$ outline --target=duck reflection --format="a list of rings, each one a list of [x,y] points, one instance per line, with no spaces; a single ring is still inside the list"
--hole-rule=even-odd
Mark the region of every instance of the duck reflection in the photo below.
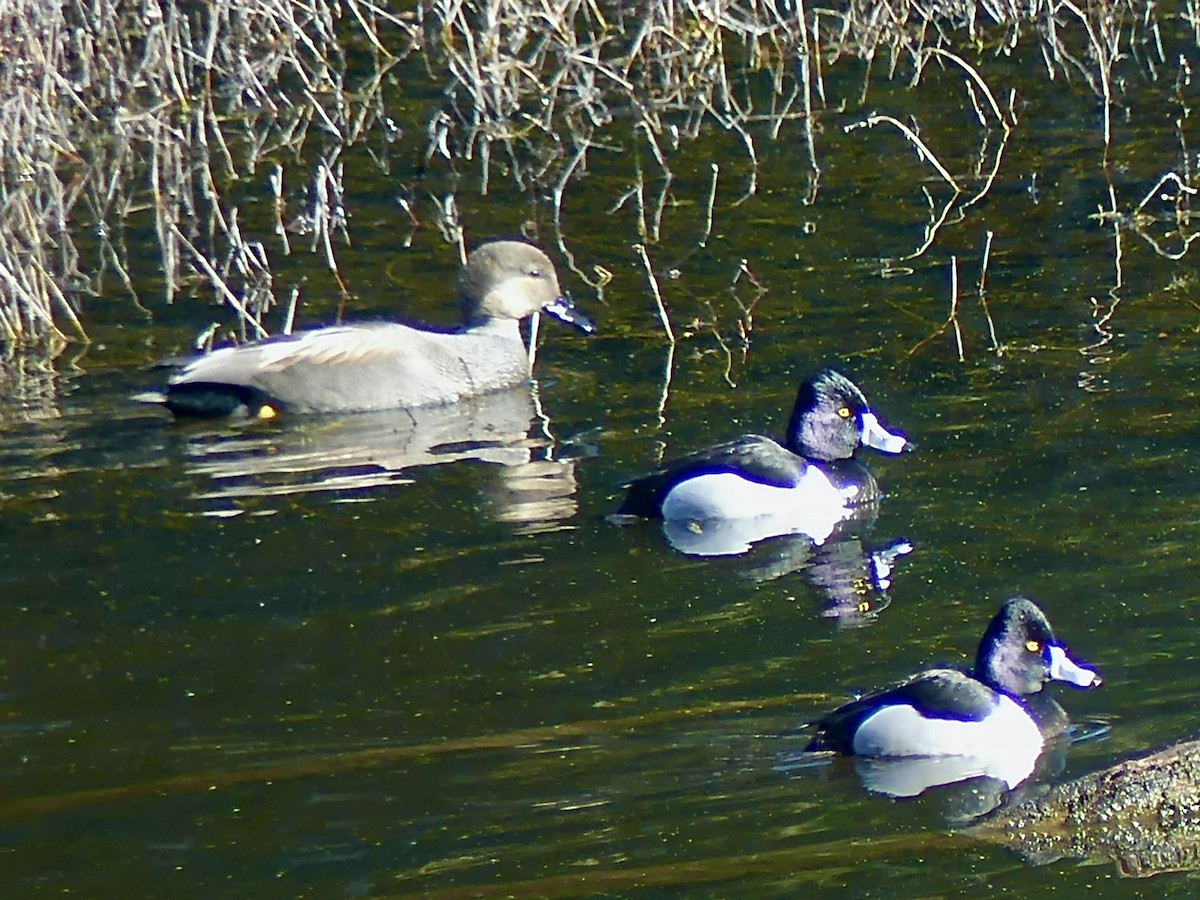
[[[1094,862],[1112,861],[1122,876],[1140,878],[1158,874],[1200,871],[1200,832],[1195,826],[1196,791],[1200,744],[1191,740],[1148,755],[1141,755],[1024,797],[1015,798],[968,832],[973,837],[1007,846],[1033,865],[1045,865],[1068,857]]]
[[[464,460],[495,465],[495,480],[488,489],[488,508],[495,519],[532,527],[569,518],[576,512],[574,459],[566,458],[551,432],[549,419],[539,411],[535,386],[527,385],[470,398],[452,405],[262,422],[252,421],[243,426],[188,431],[185,466],[189,474],[209,479],[209,486],[198,495],[201,499],[221,501],[323,492],[361,492],[411,483],[416,469]]]
[[[904,538],[898,538],[880,547],[872,547],[860,536],[851,534],[812,549],[809,563],[803,571],[808,581],[823,597],[822,616],[835,620],[842,626],[858,626],[873,623],[880,612],[890,605],[891,576],[897,559],[912,552],[914,546]]]
[[[816,758],[808,750],[782,753],[775,766],[776,771],[798,777],[819,768],[837,778],[851,776],[868,792],[895,800],[917,802],[941,820],[954,825],[970,824],[1002,807],[1021,803],[1043,794],[1046,783],[1065,772],[1068,750],[1076,742],[1094,739],[1108,733],[1108,726],[1096,723],[1080,723],[1046,744],[1039,752],[998,752],[986,755],[891,758],[852,757]]]
[[[931,810],[937,819],[957,825],[973,822],[995,810],[1011,797],[1021,796],[1032,783],[1031,779],[1035,772],[1041,774],[1056,765],[1061,770],[1064,753],[1063,748],[1048,748],[1042,757],[1054,758],[1057,762],[1043,763],[1035,753],[1032,759],[964,757],[891,758],[887,759],[854,757],[832,760],[813,760],[808,752],[784,754],[776,765],[776,771],[799,777],[819,766],[835,777],[854,776],[866,791],[895,800],[919,802],[921,808]]]
[[[820,614],[848,627],[872,623],[880,612],[889,605],[892,576],[898,559],[912,552],[915,547],[902,536],[880,543],[870,540],[883,495],[867,466],[854,462],[854,479],[865,499],[846,509],[843,518],[830,522],[816,534],[775,528],[779,523],[769,517],[742,519],[708,520],[701,522],[666,520],[661,524],[667,541],[678,552],[698,556],[726,556],[745,555],[744,573],[756,583],[776,580],[800,572],[824,599]]]
[[[1071,735],[1052,740],[1038,753],[996,753],[988,756],[878,759],[853,757],[853,767],[862,786],[870,792],[895,799],[914,799],[920,797],[923,805],[934,809],[939,818],[956,825],[966,824],[982,818],[1007,803],[1017,803],[1042,792],[1047,779],[1051,779],[1065,771],[1068,748],[1074,741],[1088,738]]]
[[[978,781],[967,786],[969,794],[986,796],[991,802],[976,814],[988,811],[999,799],[1000,794],[1011,790],[1028,779],[1033,774],[1040,753],[1002,753],[991,756],[966,756],[887,758],[853,757],[855,771],[864,788],[871,792],[895,798],[916,797],[931,789]]]

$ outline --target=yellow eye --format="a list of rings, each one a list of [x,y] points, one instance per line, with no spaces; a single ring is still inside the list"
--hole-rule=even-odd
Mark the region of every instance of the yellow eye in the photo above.
[[[1025,646],[1028,651],[1036,653],[1041,651],[1042,647],[1040,642],[1031,639],[1026,642]]]
[[[851,417],[852,411],[847,407],[844,406],[837,409],[837,415],[841,418],[846,419]]]

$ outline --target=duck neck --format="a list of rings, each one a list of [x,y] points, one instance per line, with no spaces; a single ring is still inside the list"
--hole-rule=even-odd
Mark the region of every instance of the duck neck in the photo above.
[[[516,320],[487,317],[478,317],[466,322],[461,329],[463,333],[492,335],[506,337],[510,335],[521,341],[520,323]]]
[[[981,682],[996,690],[1001,690],[992,661],[992,655],[997,649],[994,640],[986,635],[978,648],[973,673],[975,678]]]
[[[812,388],[807,382],[800,387],[793,407],[787,428],[787,448],[794,453],[809,459],[822,460],[822,456],[806,434],[805,411],[812,405]]]
[[[853,452],[846,454],[831,454],[826,448],[838,446],[839,442],[835,433],[831,433],[823,439],[819,432],[826,430],[826,426],[801,412],[801,406],[798,401],[789,421],[787,436],[787,446],[789,450],[807,459],[825,463],[830,463],[851,458]]]
[[[1026,652],[1025,648],[1012,646],[1001,640],[986,637],[979,647],[975,667],[975,677],[995,690],[1016,697],[1027,697],[1041,691],[1044,683],[1040,677],[1027,673],[1021,657]]]

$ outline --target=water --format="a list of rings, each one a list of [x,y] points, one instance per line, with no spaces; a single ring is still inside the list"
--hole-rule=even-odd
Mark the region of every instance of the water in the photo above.
[[[3,690],[0,878],[11,896],[407,896],[635,894],[917,896],[1103,890],[1106,896],[1192,895],[1186,876],[1123,883],[1110,865],[1027,867],[1011,854],[952,835],[939,797],[897,802],[864,793],[850,766],[787,767],[810,721],[850,696],[932,663],[969,663],[984,625],[1006,596],[1025,592],[1039,601],[1067,645],[1106,677],[1102,690],[1060,696],[1075,720],[1107,729],[1102,738],[1075,745],[1047,779],[1062,779],[1195,733],[1197,598],[1191,552],[1196,543],[1197,313],[1191,264],[1156,255],[1146,241],[1088,219],[1102,199],[1094,97],[1056,84],[1054,94],[1027,92],[1031,127],[1016,131],[989,198],[943,227],[928,254],[902,262],[925,241],[924,169],[897,135],[878,128],[844,135],[829,116],[822,193],[806,207],[793,136],[761,146],[760,192],[739,206],[746,161],[723,133],[682,155],[654,261],[682,273],[661,283],[683,341],[669,357],[639,259],[633,212],[606,213],[627,162],[601,158],[568,201],[565,232],[581,270],[600,262],[615,273],[601,305],[563,265],[564,278],[603,330],[592,340],[546,325],[537,388],[413,428],[394,417],[181,427],[127,399],[154,378],[140,367],[181,347],[213,311],[182,303],[144,325],[115,293],[89,310],[96,345],[49,380],[26,380],[0,421],[0,632]],[[852,374],[887,423],[917,441],[918,453],[870,460],[889,497],[856,538],[868,550],[904,537],[915,549],[896,560],[890,591],[866,617],[829,617],[822,571],[778,541],[740,557],[700,559],[673,552],[656,525],[612,526],[619,484],[662,458],[747,430],[781,434],[798,380],[827,361]],[[362,240],[344,260],[363,317],[392,312],[442,322],[455,259],[428,228],[405,250],[391,244],[402,215],[364,164],[357,209]],[[872,95],[922,112],[963,171],[975,145],[927,95]],[[473,237],[516,228],[510,196],[500,187],[465,213]],[[1136,203],[1161,172],[1133,148],[1118,151],[1122,201]],[[996,355],[976,292],[986,231],[994,231],[987,302],[1004,354]],[[711,157],[723,165],[713,235],[699,250]],[[958,255],[964,362],[949,329],[951,254]],[[729,287],[743,258],[766,292]],[[1140,142],[1169,147],[1172,133],[1135,125]],[[330,314],[314,297],[307,321]]]

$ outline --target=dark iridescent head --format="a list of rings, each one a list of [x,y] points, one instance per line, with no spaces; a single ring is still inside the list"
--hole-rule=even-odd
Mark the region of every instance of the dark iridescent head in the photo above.
[[[861,390],[845,376],[831,369],[822,369],[812,375],[800,387],[789,423],[787,435],[789,449],[809,459],[827,462],[851,458],[861,444],[889,454],[898,453],[911,446],[904,437],[887,431],[872,412]]]
[[[1042,611],[1030,600],[1017,597],[1005,603],[990,623],[979,645],[975,668],[975,676],[990,686],[1014,696],[1030,695],[1041,691],[1044,684],[1052,680],[1063,681],[1083,689],[1101,685],[1101,679],[1095,672],[1074,662],[1055,638],[1050,625]]]

